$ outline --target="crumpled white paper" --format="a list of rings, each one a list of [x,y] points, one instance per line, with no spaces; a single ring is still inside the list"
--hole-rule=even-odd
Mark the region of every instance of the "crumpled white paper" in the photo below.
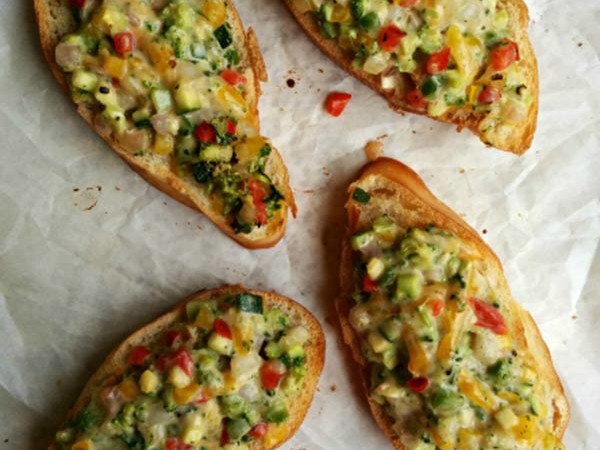
[[[285,449],[391,449],[369,415],[346,350],[342,345],[332,302],[337,290],[338,254],[346,187],[364,161],[363,147],[367,141],[382,135],[387,155],[400,159],[418,171],[436,195],[465,217],[486,239],[502,259],[514,294],[536,319],[550,349],[571,404],[572,418],[565,438],[568,449],[597,449],[600,442],[600,305],[600,200],[600,60],[600,6],[597,2],[530,0],[531,36],[540,65],[541,104],[538,131],[532,149],[522,158],[483,147],[475,137],[417,116],[399,116],[388,109],[383,100],[336,67],[311,44],[278,0],[236,0],[244,25],[255,27],[270,76],[261,101],[262,130],[280,149],[287,164],[299,206],[299,218],[290,221],[286,237],[275,249],[249,252],[219,233],[208,220],[157,191],[132,172],[76,115],[68,97],[61,92],[41,57],[31,1],[1,1],[0,23],[0,303],[0,449],[40,449],[46,446],[85,382],[112,348],[129,334],[193,291],[226,283],[242,283],[255,288],[272,289],[301,301],[320,319],[328,339],[326,367],[306,422]],[[323,113],[322,102],[331,90],[350,91],[354,97],[342,117],[335,119]]]

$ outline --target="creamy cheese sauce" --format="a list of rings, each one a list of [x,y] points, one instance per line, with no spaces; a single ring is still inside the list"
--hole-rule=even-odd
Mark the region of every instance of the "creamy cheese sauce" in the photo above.
[[[306,370],[305,347],[310,344],[308,331],[278,309],[265,307],[261,297],[247,292],[235,296],[188,304],[185,318],[157,336],[147,345],[135,347],[129,353],[126,372],[110,377],[93,393],[91,401],[56,435],[57,448],[74,450],[157,449],[175,450],[246,449],[251,442],[259,440],[269,449],[286,437],[289,411],[302,386]]]
[[[240,64],[245,58],[245,49],[235,39],[233,26],[227,21],[231,16],[225,0],[68,0],[79,25],[77,32],[63,37],[55,50],[56,63],[65,71],[74,102],[93,108],[96,127],[114,136],[133,156],[143,159],[147,154],[167,162],[174,173],[188,180],[199,184],[212,199],[214,208],[226,216],[236,232],[249,233],[256,227],[265,225],[281,208],[284,199],[263,170],[271,152],[271,145],[257,135],[257,118],[249,105],[248,94],[253,88],[253,71]]]
[[[433,118],[458,109],[483,117],[479,126],[483,135],[489,137],[505,135],[510,128],[526,118],[532,103],[526,76],[507,11],[500,2],[492,0],[297,0],[302,11],[311,11],[321,28],[324,37],[335,40],[354,60],[354,66],[380,78],[381,87],[392,94],[407,79],[401,75],[406,74],[413,86],[406,99],[415,109],[425,111]]]
[[[508,299],[504,298],[498,280],[475,246],[446,231],[434,227],[403,229],[386,216],[380,216],[366,229],[351,237],[351,245],[355,253],[355,304],[350,314],[351,325],[361,338],[362,352],[372,367],[371,396],[395,421],[398,432],[405,435],[404,444],[413,450],[490,449],[554,450],[564,448],[552,433],[553,409],[549,387],[537,374],[540,368],[514,345],[510,334],[517,332],[507,318]],[[358,201],[368,201],[368,194],[358,188],[353,197]]]

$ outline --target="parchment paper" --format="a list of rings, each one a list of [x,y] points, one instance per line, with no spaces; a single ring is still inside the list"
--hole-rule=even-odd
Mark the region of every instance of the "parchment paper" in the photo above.
[[[315,400],[303,427],[284,449],[391,449],[368,413],[341,340],[332,303],[337,287],[338,254],[346,186],[364,162],[363,145],[382,134],[387,155],[401,159],[420,173],[430,188],[480,232],[502,259],[515,297],[534,315],[549,346],[571,404],[572,420],[565,439],[568,449],[600,449],[600,252],[600,154],[599,150],[600,88],[600,2],[587,0],[559,1],[530,0],[531,36],[540,65],[541,95],[539,125],[533,148],[522,158],[485,148],[472,136],[422,118],[391,113],[383,100],[333,65],[310,43],[278,0],[236,0],[245,25],[254,27],[263,50],[270,78],[261,101],[262,132],[273,140],[287,162],[299,207],[299,219],[290,221],[286,238],[273,250],[249,252],[219,233],[205,218],[150,187],[113,154],[76,115],[69,99],[57,87],[42,59],[30,0],[0,0],[0,367],[0,449],[44,449],[85,382],[111,349],[129,334],[192,292],[224,283],[243,283],[252,287],[276,290],[305,304],[323,324],[328,340],[326,365]],[[322,110],[323,99],[332,90],[350,91],[354,96],[342,118],[328,117]]]

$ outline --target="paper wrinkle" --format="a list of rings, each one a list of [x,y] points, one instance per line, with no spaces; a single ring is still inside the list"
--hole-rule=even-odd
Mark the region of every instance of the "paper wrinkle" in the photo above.
[[[270,76],[260,103],[262,134],[271,139],[286,161],[299,209],[298,219],[290,221],[285,239],[274,249],[250,252],[234,244],[201,215],[158,192],[133,173],[84,123],[45,66],[34,29],[31,2],[4,2],[0,22],[0,87],[0,313],[0,440],[10,439],[5,448],[44,449],[89,375],[119,341],[194,291],[229,283],[277,291],[301,302],[321,321],[327,338],[327,361],[313,405],[299,433],[283,449],[391,449],[371,418],[341,340],[332,303],[337,294],[339,241],[342,235],[347,185],[365,162],[363,146],[381,136],[386,155],[402,160],[419,173],[435,195],[467,219],[501,258],[514,297],[534,315],[551,351],[571,405],[572,420],[564,442],[570,450],[596,450],[600,441],[600,305],[597,300],[600,292],[600,60],[600,6],[585,0],[567,2],[528,0],[532,23],[530,31],[540,68],[540,113],[534,147],[521,158],[486,148],[466,130],[459,134],[450,126],[412,115],[401,116],[389,110],[385,101],[333,64],[306,38],[281,2],[271,0],[235,1],[244,22],[255,29]],[[348,91],[354,96],[340,119],[329,116],[322,109],[328,92]],[[100,188],[95,208],[84,212],[73,189]]]

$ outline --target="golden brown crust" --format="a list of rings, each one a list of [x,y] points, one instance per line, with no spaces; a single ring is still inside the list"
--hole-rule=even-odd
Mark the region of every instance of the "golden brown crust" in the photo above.
[[[438,121],[456,125],[458,131],[467,128],[480,138],[484,143],[492,145],[499,149],[521,155],[527,151],[531,145],[537,124],[538,106],[538,74],[537,63],[531,44],[527,35],[527,29],[529,20],[527,6],[522,0],[506,0],[507,9],[517,35],[516,40],[519,45],[522,60],[527,64],[527,70],[528,86],[534,100],[534,105],[529,111],[527,117],[518,128],[513,129],[509,137],[492,143],[488,143],[478,128],[481,118],[471,114],[466,116],[460,110],[450,111],[438,117],[427,116]],[[352,58],[337,45],[336,41],[324,38],[317,23],[309,13],[304,12],[298,8],[297,0],[283,0],[301,27],[313,42],[333,61],[360,81],[383,96],[393,110],[400,113],[408,112],[421,115],[427,115],[425,110],[413,107],[406,99],[408,91],[413,88],[411,82],[402,84],[394,91],[386,91],[382,89],[379,76],[369,74],[362,70],[355,68],[352,63]]]
[[[344,339],[352,350],[353,357],[358,364],[364,388],[373,417],[396,449],[407,450],[402,443],[401,436],[394,431],[394,422],[381,406],[370,398],[370,374],[367,362],[362,355],[360,341],[349,321],[349,314],[354,302],[351,297],[354,287],[353,274],[352,251],[349,244],[349,237],[357,231],[366,226],[372,218],[379,216],[384,212],[406,227],[417,227],[431,224],[451,231],[462,239],[470,241],[479,251],[489,266],[491,271],[498,274],[500,286],[506,297],[511,299],[507,308],[512,319],[513,341],[516,347],[526,351],[535,358],[537,367],[545,368],[541,375],[547,382],[552,392],[555,412],[553,424],[555,436],[562,438],[569,420],[569,406],[560,380],[553,366],[551,356],[535,323],[529,314],[518,305],[512,297],[504,276],[500,261],[492,250],[466,222],[431,193],[418,175],[404,164],[389,158],[380,158],[367,164],[361,171],[356,181],[349,186],[350,193],[358,186],[368,189],[372,199],[365,207],[351,200],[347,202],[348,226],[342,248],[340,276],[341,282],[341,293],[336,303]]]
[[[269,160],[269,174],[283,194],[286,203],[265,228],[249,234],[236,233],[220,213],[211,208],[211,203],[197,193],[199,189],[170,170],[159,170],[136,157],[119,143],[112,133],[104,132],[95,125],[92,110],[84,106],[78,106],[77,111],[88,124],[130,167],[152,185],[183,204],[204,214],[225,234],[243,246],[252,249],[273,247],[284,236],[289,208],[295,218],[297,209],[292,191],[289,184],[289,174],[280,154],[274,147]],[[60,0],[34,0],[34,4],[43,54],[53,74],[63,89],[68,92],[69,88],[64,74],[55,61],[54,50],[63,35],[73,31],[76,27],[68,10],[62,5]],[[226,0],[228,4],[229,19],[233,25],[234,33],[246,50],[242,64],[250,75],[252,88],[247,97],[249,104],[250,114],[254,119],[257,130],[259,129],[258,102],[260,91],[259,81],[265,77],[264,62],[261,67],[262,57],[254,34],[250,29],[247,36],[244,32],[241,20],[231,0]]]
[[[293,300],[273,292],[266,292],[247,289],[241,285],[234,285],[201,291],[190,296],[161,316],[133,333],[122,343],[108,355],[104,361],[86,384],[72,409],[68,413],[67,420],[77,415],[79,411],[89,403],[93,392],[105,385],[107,381],[119,376],[128,368],[127,359],[132,348],[136,346],[148,344],[158,335],[186,316],[186,304],[193,301],[206,301],[246,292],[262,296],[264,303],[270,307],[278,307],[291,317],[292,321],[306,327],[310,335],[309,343],[306,347],[306,353],[307,373],[304,379],[304,386],[299,395],[290,407],[290,416],[287,425],[285,437],[274,447],[266,449],[256,443],[250,447],[254,450],[270,450],[278,447],[294,435],[302,423],[309,408],[324,364],[325,352],[325,338],[319,322],[307,309]],[[49,450],[56,450],[55,442],[50,445]]]

